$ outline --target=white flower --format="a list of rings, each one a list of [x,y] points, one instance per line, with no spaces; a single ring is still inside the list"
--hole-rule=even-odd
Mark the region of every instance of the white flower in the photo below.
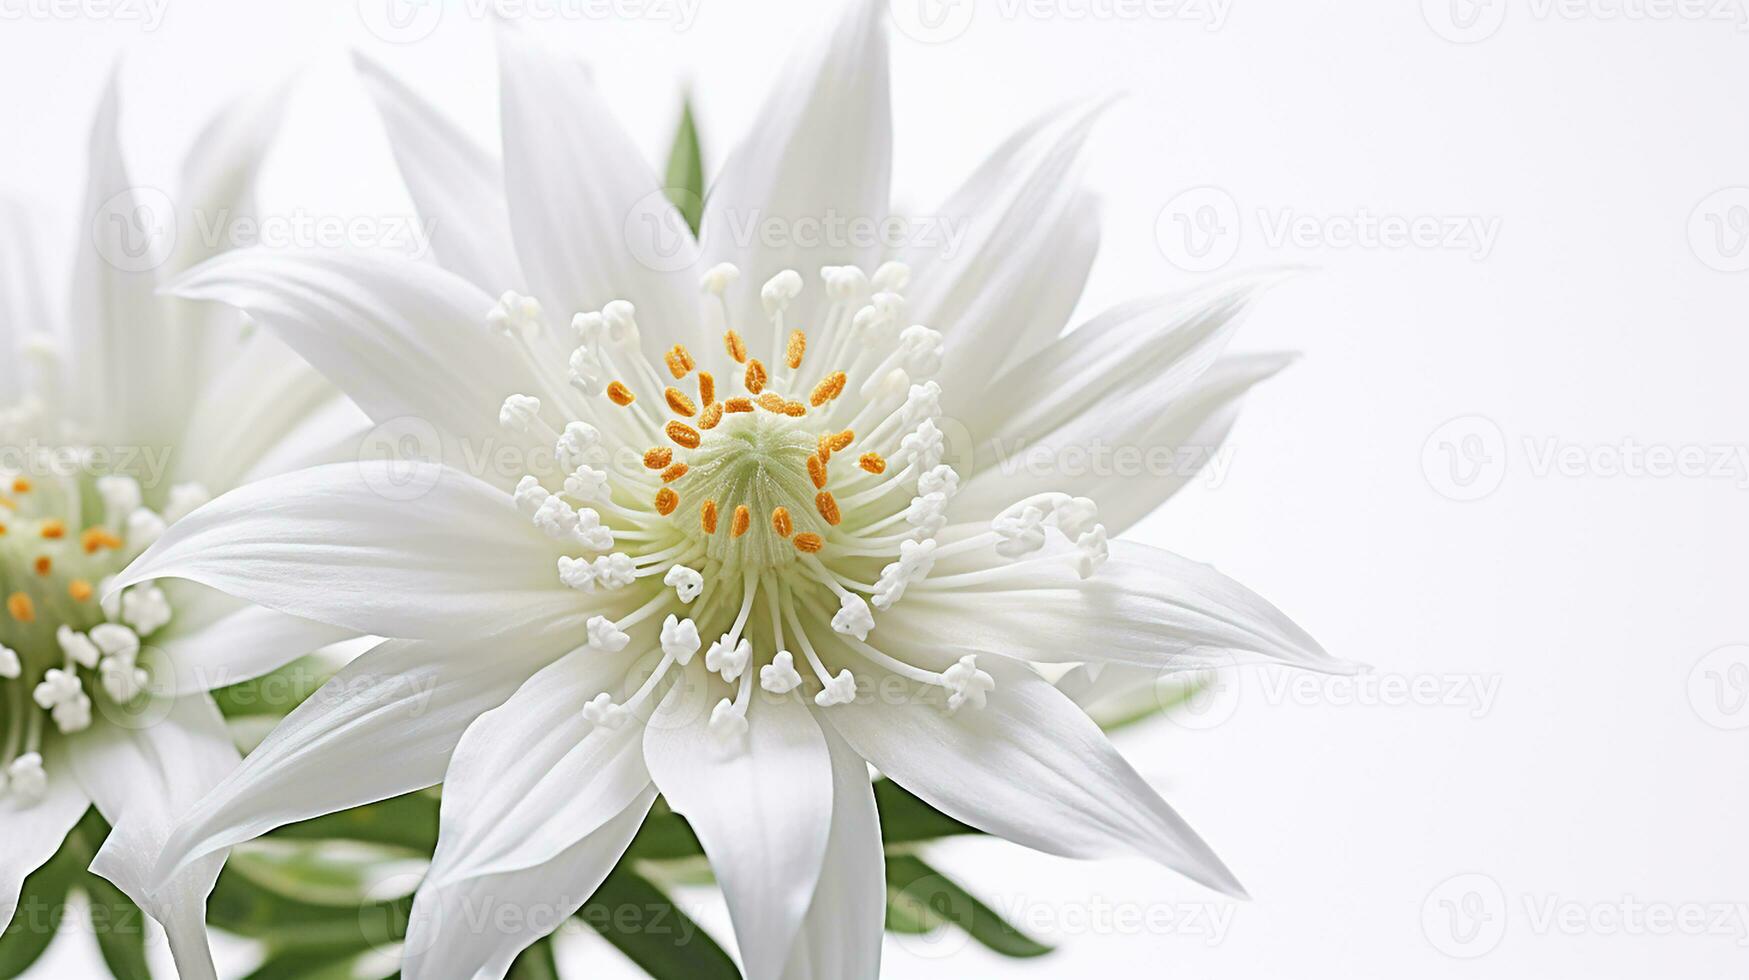
[[[556,471],[486,481],[450,468],[416,501],[389,501],[371,492],[372,474],[348,463],[272,478],[220,497],[202,515],[231,547],[202,554],[196,534],[176,527],[119,581],[128,586],[168,573],[203,577],[308,618],[398,638],[361,657],[331,682],[349,696],[312,699],[173,835],[158,875],[193,865],[263,828],[445,781],[445,835],[419,891],[402,969],[409,979],[498,974],[530,937],[467,928],[461,917],[487,900],[550,904],[586,893],[617,861],[659,793],[691,822],[722,881],[748,978],[771,980],[793,961],[846,980],[875,976],[886,896],[868,764],[958,820],[1023,844],[1076,857],[1139,853],[1230,893],[1238,883],[1075,706],[1030,666],[1098,660],[1163,668],[1213,649],[1329,671],[1342,666],[1270,605],[1204,566],[1119,540],[1089,579],[1095,518],[1116,534],[1153,509],[1176,484],[1004,471],[994,447],[1078,439],[1135,445],[1228,412],[1245,383],[1187,398],[1264,279],[1244,279],[1118,310],[1064,333],[1094,245],[1072,170],[1094,113],[1084,106],[1048,116],[942,208],[973,229],[960,250],[763,246],[730,233],[752,216],[887,215],[889,149],[881,5],[862,2],[830,38],[797,62],[711,190],[697,242],[684,230],[631,141],[612,122],[585,70],[511,31],[502,35],[505,173],[448,162],[473,159],[412,92],[369,63],[361,66],[395,139],[420,148],[407,175],[415,202],[468,228],[467,244],[426,265],[385,256],[275,250],[223,256],[194,275],[198,296],[285,314],[261,319],[314,363],[351,362],[333,377],[362,403],[444,420],[446,443],[507,441],[537,455],[574,422],[599,434],[608,486],[588,489],[633,571],[623,589],[579,591],[581,548],[554,574],[555,546],[532,519],[554,493],[581,502]],[[576,330],[502,331],[480,320],[512,281]],[[496,416],[505,396],[541,391],[543,424],[506,434]],[[665,231],[661,252],[627,239],[646,224]],[[319,314],[344,297],[348,317]],[[721,638],[697,658],[699,633]],[[626,642],[599,642],[608,622]]]
[[[238,103],[205,130],[182,185],[170,197],[143,189],[125,168],[117,135],[119,85],[112,83],[97,114],[69,309],[44,302],[70,278],[39,266],[45,251],[33,238],[23,209],[0,201],[0,446],[6,449],[0,483],[0,734],[0,924],[12,920],[23,878],[56,852],[70,828],[94,805],[114,830],[90,866],[164,923],[182,977],[212,977],[200,908],[218,870],[214,862],[192,869],[162,890],[144,887],[174,818],[225,776],[239,759],[225,724],[206,689],[246,680],[347,635],[347,631],[260,609],[245,609],[191,585],[184,594],[205,603],[210,615],[180,618],[165,590],[143,585],[109,596],[109,580],[175,522],[271,459],[288,436],[328,446],[361,421],[334,390],[268,333],[241,331],[234,311],[158,296],[157,287],[211,254],[213,245],[195,240],[193,215],[247,214],[249,187],[278,119],[278,98]],[[117,724],[120,705],[145,695],[156,699],[149,724]]]

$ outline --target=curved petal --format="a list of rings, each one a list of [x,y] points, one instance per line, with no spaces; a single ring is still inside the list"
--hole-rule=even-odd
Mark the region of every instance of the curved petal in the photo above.
[[[196,863],[163,888],[148,889],[149,876],[178,818],[234,768],[241,759],[217,707],[205,694],[175,699],[165,717],[129,730],[117,724],[99,725],[70,743],[69,750],[76,774],[112,830],[91,865],[91,870],[111,881],[164,925],[181,977],[216,977],[204,926],[204,906],[223,861],[217,854]]]
[[[1121,756],[1095,724],[1065,696],[1024,665],[1001,657],[982,657],[978,664],[997,681],[985,708],[946,713],[937,694],[871,666],[877,694],[821,713],[855,750],[892,779],[948,815],[987,832],[1047,853],[1085,859],[1137,853],[1227,894],[1243,895],[1241,886],[1210,849]],[[906,660],[927,661],[927,653],[907,650]]]
[[[695,693],[701,682],[676,685],[646,729],[644,747],[650,772],[672,808],[686,817],[697,834],[726,897],[748,980],[772,980],[782,975],[820,877],[832,821],[833,797],[832,766],[821,730],[809,711],[792,698],[761,698],[750,706],[744,745],[726,746],[707,729],[706,712],[685,710],[687,691]],[[701,660],[691,666],[694,678],[702,674]]]
[[[595,693],[620,692],[634,658],[579,650],[561,658],[533,675],[512,697],[471,724],[455,750],[446,775],[439,844],[427,879],[440,888],[464,880],[544,865],[615,817],[651,784],[643,758],[641,725],[630,721],[618,728],[589,724],[580,709]]]
[[[162,685],[167,693],[178,696],[216,689],[259,677],[302,656],[357,635],[355,631],[298,617],[257,606],[247,606],[195,631],[161,640],[155,638],[152,645],[161,659],[153,663],[155,685]],[[162,669],[168,676],[155,673]]]
[[[599,310],[612,300],[631,300],[644,323],[661,325],[663,335],[697,346],[704,334],[698,327],[697,245],[681,214],[665,194],[658,178],[614,117],[584,67],[509,27],[499,31],[504,152],[512,232],[531,292],[552,312],[555,322],[568,322],[573,313]]]
[[[487,329],[485,318],[494,300],[469,282],[432,265],[390,255],[256,248],[227,253],[192,270],[169,287],[175,295],[236,305],[281,338],[379,423],[412,417],[436,428],[443,437],[471,441],[470,451],[485,454],[495,446],[523,444],[498,424],[498,412],[508,394],[544,394],[541,381],[515,346]]]
[[[503,977],[518,954],[537,939],[563,926],[613,869],[642,824],[657,794],[648,785],[629,805],[553,859],[535,867],[515,872],[474,878],[439,887],[428,881],[417,893],[404,946],[403,975],[409,980],[464,977],[492,980]]]
[[[1100,519],[1114,536],[1137,523],[1216,462],[1247,391],[1298,359],[1293,354],[1246,354],[1221,357],[1185,390],[1167,398],[1145,387],[1121,405],[1101,406],[1063,424],[1034,442],[1004,450],[996,465],[981,470],[964,483],[952,502],[952,513],[963,520],[996,513],[1014,501],[1039,492],[1058,490],[1094,499],[1100,505]]]
[[[20,344],[32,333],[45,330],[52,323],[43,290],[46,283],[38,262],[39,249],[27,209],[19,202],[9,199],[0,199],[0,386],[15,393],[23,387]]]
[[[166,845],[151,878],[154,890],[204,859],[282,825],[413,791],[440,782],[450,755],[466,727],[483,712],[504,702],[553,650],[554,643],[538,641],[533,626],[528,633],[492,640],[386,641],[351,662],[287,716],[235,770],[188,812]]]
[[[880,256],[879,244],[826,230],[824,222],[859,222],[872,229],[887,215],[891,164],[891,120],[884,16],[887,5],[871,0],[854,0],[827,38],[807,43],[778,80],[751,128],[727,159],[706,200],[700,231],[703,251],[711,262],[734,261],[743,273],[734,309],[742,330],[767,321],[759,300],[759,287],[778,271],[794,268],[810,282],[821,264],[855,264],[869,269]],[[794,324],[817,325],[818,290],[807,290],[791,309]],[[762,229],[775,230],[782,239],[762,242]],[[811,229],[821,229],[821,241],[813,243]]]
[[[428,465],[368,461],[317,467],[255,482],[227,493],[179,521],[115,579],[110,592],[157,577],[184,578],[287,614],[379,636],[409,638],[491,635],[508,625],[579,608],[580,595],[559,585],[555,570],[560,550],[521,515],[508,495],[455,469]],[[412,502],[383,495],[395,487],[430,486]]]
[[[280,128],[284,107],[293,87],[289,78],[261,92],[234,99],[213,116],[201,130],[184,160],[179,188],[179,205],[199,223],[183,227],[177,241],[177,250],[163,270],[172,276],[224,251],[226,236],[203,233],[202,226],[235,228],[239,221],[255,217],[254,190],[262,163]]]
[[[23,880],[58,851],[66,835],[85,813],[90,800],[68,766],[66,752],[58,739],[44,745],[44,768],[49,778],[45,794],[41,799],[28,803],[22,802],[14,792],[0,797],[0,835],[7,843],[0,850],[0,922],[10,922],[17,909]]]
[[[1113,662],[1134,664],[1158,670],[1195,669],[1247,663],[1274,663],[1331,673],[1353,673],[1358,667],[1330,656],[1314,639],[1266,600],[1213,568],[1149,546],[1121,540],[1110,543],[1110,559],[1084,581],[1068,561],[1043,561],[1009,565],[1009,560],[985,552],[981,567],[1009,566],[995,583],[979,589],[930,588],[927,578],[881,616],[881,638],[945,654],[993,653],[1038,663]]]
[[[492,296],[506,289],[525,289],[510,230],[502,166],[437,109],[376,62],[355,52],[353,62],[383,121],[398,168],[421,219],[432,232],[430,249],[437,264],[468,280]]]
[[[1109,440],[1104,434],[1118,417],[1133,418],[1179,397],[1219,356],[1255,298],[1281,277],[1277,274],[1247,274],[1181,293],[1128,302],[1098,316],[1006,372],[957,418],[976,439],[975,456],[965,478],[1017,457],[1037,441],[1057,450],[1091,448]]]
[[[829,725],[821,725],[833,771],[832,825],[819,882],[783,975],[784,980],[874,980],[879,974],[886,903],[885,867],[880,825],[867,765]]]
[[[938,240],[899,254],[914,270],[906,298],[911,318],[942,331],[947,342],[941,376],[949,415],[960,407],[953,399],[974,400],[1002,369],[1037,351],[1063,331],[1086,280],[1098,242],[1097,212],[1091,196],[1079,190],[1081,149],[1106,103],[1082,103],[1058,109],[1029,124],[1004,142],[935,213],[945,227]]]

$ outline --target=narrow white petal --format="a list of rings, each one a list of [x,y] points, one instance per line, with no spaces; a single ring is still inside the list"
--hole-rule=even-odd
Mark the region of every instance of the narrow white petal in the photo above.
[[[438,885],[545,864],[617,815],[651,784],[642,749],[642,725],[631,719],[619,727],[593,726],[583,717],[582,705],[600,691],[622,696],[634,658],[580,650],[538,671],[504,704],[480,716],[461,738],[446,773],[439,844],[428,879]]]
[[[153,663],[155,690],[161,685],[167,694],[180,695],[208,691],[258,677],[295,659],[357,635],[353,630],[312,621],[258,606],[247,606],[195,631],[165,639],[154,638],[152,644],[160,658]]]
[[[47,330],[52,323],[44,293],[47,284],[38,257],[41,251],[27,210],[19,201],[0,197],[0,384],[4,390],[19,392],[24,382],[18,345],[32,333]]]
[[[236,769],[186,815],[166,846],[151,877],[154,890],[203,859],[283,825],[427,787],[441,780],[450,755],[465,729],[481,713],[503,702],[552,653],[531,636],[512,635],[494,640],[388,641],[354,660],[284,719]]]
[[[826,855],[812,902],[783,975],[784,980],[874,980],[879,974],[886,901],[886,890],[881,832],[867,765],[828,724],[820,726],[829,751],[833,773],[833,802],[832,825]]]
[[[318,467],[252,483],[224,495],[171,526],[162,538],[117,577],[113,589],[160,577],[188,579],[287,614],[381,636],[415,638],[488,635],[499,628],[577,606],[576,594],[560,586],[553,571],[560,551],[519,513],[508,495],[455,469],[373,461]],[[402,478],[431,482],[429,491],[414,501],[390,500],[382,491]]]
[[[371,59],[355,52],[354,63],[383,120],[396,162],[424,227],[430,234],[431,253],[437,263],[493,295],[525,286],[510,233],[503,168],[491,155],[460,130],[447,116]]]
[[[468,879],[446,886],[422,885],[415,899],[404,948],[403,976],[410,980],[449,980],[454,977],[493,980],[503,977],[518,954],[537,939],[565,925],[612,870],[644,821],[657,792],[649,786],[628,805],[601,826],[546,863],[520,871]]]
[[[205,694],[176,699],[165,717],[135,729],[101,724],[70,743],[69,752],[76,775],[112,829],[90,868],[113,883],[165,926],[181,977],[216,977],[204,927],[204,905],[223,862],[218,854],[202,859],[162,888],[149,888],[150,873],[178,819],[235,767],[240,758],[217,707]]]
[[[792,699],[760,699],[750,707],[744,744],[724,747],[708,729],[708,710],[699,710],[688,696],[704,689],[702,660],[694,660],[686,683],[676,686],[646,729],[644,747],[651,774],[672,808],[686,817],[698,836],[726,898],[749,980],[771,980],[781,976],[819,880],[828,842],[833,804],[832,764],[821,730],[808,710]]]
[[[531,292],[564,324],[574,313],[600,310],[613,299],[633,302],[641,322],[659,327],[667,343],[701,344],[705,335],[698,329],[697,245],[683,218],[663,191],[660,181],[613,115],[584,66],[510,27],[499,30],[505,165],[512,229]]]
[[[16,793],[0,798],[0,838],[7,842],[0,849],[0,922],[10,922],[18,904],[23,880],[56,853],[66,835],[86,811],[90,801],[68,765],[66,754],[58,740],[44,746],[44,768],[48,775],[47,791],[41,799],[31,803],[21,802]]]
[[[986,707],[949,714],[922,689],[901,697],[881,696],[835,707],[822,716],[858,752],[888,776],[946,814],[989,833],[1044,852],[1078,858],[1098,858],[1137,853],[1228,894],[1242,894],[1242,888],[1211,850],[1126,762],[1095,724],[1070,700],[1021,663],[987,655],[977,662],[997,680]],[[869,667],[880,691],[913,686]],[[910,657],[923,662],[928,656],[909,650]]]

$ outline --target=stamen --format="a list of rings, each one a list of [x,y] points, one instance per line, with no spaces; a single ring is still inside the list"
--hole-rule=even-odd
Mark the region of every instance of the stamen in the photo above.
[[[677,380],[685,377],[687,373],[691,371],[695,364],[690,354],[683,345],[675,344],[665,356],[664,359],[673,377]]]
[[[796,329],[790,335],[786,349],[786,363],[791,370],[799,369],[806,349],[806,336],[802,330]]]
[[[755,410],[751,399],[744,397],[734,397],[723,401],[724,411],[728,413],[746,413]]]
[[[841,520],[841,514],[837,503],[830,491],[821,490],[816,496],[815,501],[817,510],[828,525],[837,526]]]
[[[671,483],[683,476],[687,473],[689,468],[687,464],[683,463],[676,463],[663,471],[661,475],[661,480],[665,483]]]
[[[788,538],[793,530],[793,523],[787,508],[780,506],[773,509],[772,517],[772,526],[774,531],[779,537]]]
[[[661,516],[669,516],[678,506],[680,501],[678,494],[671,488],[665,486],[658,490],[654,500],[655,507]]]
[[[670,439],[682,447],[688,449],[696,449],[700,445],[701,437],[698,431],[676,420],[666,423],[665,432]]]
[[[731,529],[731,536],[737,538],[745,534],[750,527],[751,519],[749,508],[745,505],[737,505],[733,515]]]
[[[798,551],[811,554],[819,552],[823,547],[824,541],[819,535],[809,532],[796,535],[793,543]]]
[[[52,571],[53,567],[53,563],[50,557],[46,555],[36,557],[33,566],[35,573],[42,577],[47,577]]]
[[[804,404],[798,401],[786,401],[782,408],[782,413],[791,417],[801,417],[806,415],[807,409]]]
[[[708,430],[713,428],[720,422],[724,412],[722,404],[713,402],[707,405],[699,419],[699,429]]]
[[[81,535],[81,544],[85,554],[94,554],[100,550],[118,550],[123,547],[123,541],[107,528],[93,527],[84,531]]]
[[[12,486],[13,492],[21,495],[30,493],[33,488],[33,485],[30,480],[21,476],[14,479]]]
[[[35,604],[29,595],[21,592],[15,592],[7,598],[7,610],[16,621],[26,624],[32,623],[36,620]]]
[[[841,451],[849,446],[855,438],[855,433],[851,430],[847,429],[831,436],[830,448],[834,451]]]
[[[747,363],[747,350],[744,342],[738,333],[731,328],[725,333],[724,340],[727,353],[736,363]]]
[[[66,529],[64,522],[58,519],[50,519],[43,522],[40,529],[40,534],[43,539],[57,540],[65,537]]]
[[[819,407],[832,400],[836,399],[843,391],[847,383],[847,375],[842,371],[838,371],[829,375],[817,384],[810,397],[811,404],[815,407]]]
[[[672,461],[673,451],[665,446],[649,449],[643,456],[643,464],[647,469],[658,470],[668,467]]]
[[[622,407],[630,405],[635,400],[635,396],[624,383],[616,380],[610,383],[607,389],[607,395],[613,403]]]
[[[809,474],[814,486],[817,490],[825,488],[827,481],[827,475],[826,461],[819,454],[808,456],[807,465]]]
[[[665,389],[664,395],[669,408],[676,413],[683,416],[690,417],[696,414],[697,409],[695,404],[687,395],[675,388],[670,387]]]
[[[757,403],[760,407],[776,414],[784,413],[787,401],[774,392],[766,392],[758,398]]]
[[[94,592],[93,586],[88,581],[81,579],[75,579],[69,583],[68,589],[69,595],[74,601],[81,602],[89,601]]]
[[[698,377],[698,385],[700,403],[708,405],[715,401],[714,378],[710,373],[701,371]]]
[[[884,472],[886,468],[886,460],[877,452],[868,452],[859,457],[858,464],[860,468],[872,474],[878,475]]]
[[[718,522],[718,508],[715,499],[708,499],[701,505],[701,527],[707,535],[714,535]]]
[[[744,377],[744,385],[751,394],[758,395],[762,392],[768,380],[768,375],[762,363],[757,358],[748,361]]]

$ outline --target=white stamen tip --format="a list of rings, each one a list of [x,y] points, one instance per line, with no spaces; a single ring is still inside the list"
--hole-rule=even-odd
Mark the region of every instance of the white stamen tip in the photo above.
[[[853,702],[856,697],[856,681],[849,669],[842,669],[838,675],[825,683],[814,699],[816,704],[821,707],[829,707]]]
[[[949,466],[942,464],[925,471],[918,479],[918,494],[925,495],[940,493],[946,498],[951,498],[957,491],[959,483],[958,473]]]
[[[143,505],[143,495],[140,485],[134,477],[119,475],[106,475],[96,480],[96,488],[104,503],[106,514],[111,521],[121,522]]]
[[[628,719],[629,713],[624,707],[614,703],[609,694],[602,692],[584,704],[582,711],[584,719],[591,724],[617,730],[622,727]]]
[[[878,266],[870,282],[876,290],[896,292],[901,291],[908,285],[911,271],[907,264],[899,261],[889,261]]]
[[[29,802],[40,801],[46,791],[47,778],[44,769],[41,755],[35,752],[23,753],[10,764],[6,773],[11,790]]]
[[[0,643],[0,679],[16,679],[22,674],[22,664],[18,654],[12,649]]]
[[[932,419],[924,419],[914,432],[908,434],[900,441],[899,458],[909,461],[915,461],[921,469],[930,469],[941,463],[945,449],[943,435]]]
[[[732,263],[724,262],[713,266],[701,276],[700,283],[701,288],[705,293],[718,296],[723,295],[732,283],[739,278],[739,269]]]
[[[992,521],[991,529],[1001,539],[996,546],[997,554],[1007,558],[1019,558],[1037,551],[1044,547],[1046,539],[1043,525],[1044,511],[1038,507],[1029,505],[1016,512],[1006,512]]]
[[[969,703],[977,710],[986,706],[987,695],[996,685],[990,674],[977,669],[974,655],[966,655],[942,673],[942,682],[951,692],[947,702],[947,709],[952,712]]]
[[[765,691],[775,694],[786,694],[794,690],[801,684],[802,678],[795,668],[793,655],[788,651],[779,651],[774,657],[771,663],[760,667],[760,685]]]
[[[706,654],[705,665],[708,670],[718,673],[726,682],[733,682],[739,678],[751,661],[752,650],[750,641],[743,638],[731,645],[729,635],[726,634],[712,644]]]
[[[120,612],[122,621],[133,628],[141,637],[148,636],[169,622],[172,616],[172,610],[164,592],[156,586],[137,586],[123,593]]]
[[[588,503],[607,502],[611,496],[611,489],[608,472],[585,465],[580,465],[566,479],[563,487],[566,494],[576,500]]]
[[[550,496],[549,492],[542,487],[538,479],[532,475],[525,475],[518,483],[513,493],[513,497],[519,509],[532,518]]]
[[[140,639],[134,631],[126,626],[114,623],[102,623],[92,627],[89,633],[90,639],[105,656],[132,659],[137,655],[141,647]]]
[[[1096,525],[1091,530],[1079,536],[1075,542],[1079,553],[1077,560],[1077,571],[1082,580],[1091,577],[1097,569],[1109,559],[1109,550],[1106,531],[1103,525]]]
[[[701,573],[687,566],[675,565],[668,569],[664,577],[664,584],[674,588],[681,602],[689,604],[702,592],[704,581]]]
[[[783,311],[800,295],[803,288],[803,279],[794,269],[785,269],[775,275],[761,287],[761,301],[766,314],[771,315]]]
[[[618,629],[612,621],[602,616],[593,616],[586,623],[589,649],[599,653],[613,653],[623,649],[629,643],[629,635]]]
[[[504,400],[499,415],[499,424],[505,428],[514,432],[527,433],[541,410],[541,401],[536,397],[520,394],[512,394]]]
[[[148,547],[162,536],[167,527],[166,521],[154,511],[142,507],[134,510],[127,516],[126,529],[127,542],[130,548],[138,550]]]
[[[873,595],[873,606],[883,610],[889,608],[899,600],[909,586],[923,580],[934,566],[936,543],[932,538],[919,541],[911,540],[900,542],[900,560],[889,564],[882,570]]]
[[[738,739],[747,733],[749,725],[744,712],[738,710],[730,699],[724,698],[714,706],[709,722],[709,730],[716,737],[726,742]]]
[[[57,642],[64,655],[78,665],[89,669],[96,667],[101,655],[99,649],[88,636],[73,630],[64,624],[57,628],[56,635]]]
[[[555,444],[555,453],[562,465],[568,468],[576,468],[590,461],[592,451],[596,450],[601,440],[601,433],[594,427],[582,421],[572,421],[567,424],[562,434]]]
[[[1057,502],[1052,512],[1055,524],[1071,540],[1077,539],[1094,528],[1098,520],[1098,508],[1095,501],[1086,497],[1073,497]]]
[[[840,633],[855,636],[859,641],[866,640],[868,634],[874,627],[873,617],[867,602],[854,593],[846,593],[842,596],[840,609],[832,618],[831,625],[834,630]]]
[[[531,338],[539,329],[543,312],[541,305],[534,297],[523,296],[513,291],[505,291],[486,315],[487,323],[494,331],[506,336],[520,335]]]
[[[145,670],[137,666],[133,658],[116,656],[103,659],[100,671],[100,679],[105,691],[116,704],[124,704],[130,701],[145,689],[148,677]]]
[[[661,631],[660,640],[663,653],[673,657],[674,661],[682,666],[688,665],[702,644],[696,625],[691,619],[680,619],[671,613],[665,618]]]

